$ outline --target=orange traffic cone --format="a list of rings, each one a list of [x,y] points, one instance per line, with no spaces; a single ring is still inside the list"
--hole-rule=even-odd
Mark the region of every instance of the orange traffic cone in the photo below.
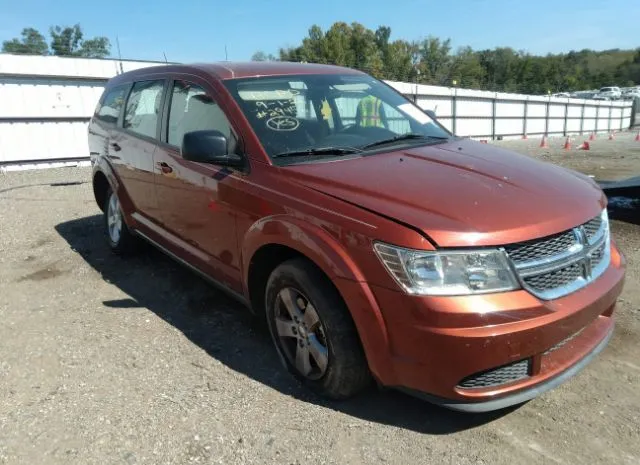
[[[589,141],[593,141],[596,140],[596,136],[595,132],[592,132],[589,137]]]
[[[542,138],[541,142],[539,147],[542,148],[547,148],[549,147],[548,142],[547,136],[545,134]]]
[[[590,145],[588,141],[584,141],[581,145],[576,148],[579,150],[590,150]]]
[[[639,130],[635,138],[635,141],[640,141],[640,132]]]
[[[570,137],[567,137],[563,147],[565,151],[566,150],[570,150],[571,148],[571,142]]]

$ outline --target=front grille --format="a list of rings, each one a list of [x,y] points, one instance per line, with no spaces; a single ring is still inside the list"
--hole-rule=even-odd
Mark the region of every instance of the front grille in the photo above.
[[[582,329],[571,335],[553,346],[546,351],[545,351],[543,355],[548,355],[553,352],[561,348],[572,340],[579,336],[584,330],[586,328],[582,328]]]
[[[547,273],[527,277],[523,279],[527,286],[540,291],[557,288],[568,285],[578,279],[583,277],[583,267],[579,264],[573,264],[566,267]]]
[[[508,245],[504,247],[518,274],[523,287],[541,299],[549,300],[561,297],[579,289],[595,279],[607,268],[610,259],[608,219],[605,210],[601,215],[573,229],[537,240]]]
[[[520,380],[528,377],[530,372],[529,367],[529,359],[518,362],[475,374],[465,378],[457,386],[466,389],[475,389],[493,387],[498,386]]]
[[[591,267],[595,269],[595,268],[599,266],[603,259],[605,255],[605,248],[606,244],[603,243],[598,247],[593,250],[590,255],[591,263]]]
[[[591,242],[593,242],[599,232],[602,225],[602,218],[599,216],[584,224],[584,228],[587,238]]]
[[[560,254],[567,251],[569,248],[577,243],[576,238],[571,230],[566,232],[539,240],[510,245],[505,248],[512,260],[516,263],[524,263],[528,261],[538,260]]]

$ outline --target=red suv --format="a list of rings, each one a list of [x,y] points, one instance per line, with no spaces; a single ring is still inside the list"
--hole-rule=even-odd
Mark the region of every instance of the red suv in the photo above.
[[[605,195],[587,176],[488,145],[453,136],[429,114],[385,84],[361,72],[334,66],[285,63],[225,63],[152,67],[119,75],[108,82],[89,128],[95,199],[104,212],[106,237],[111,249],[119,254],[135,250],[137,238],[143,238],[228,291],[266,321],[282,363],[307,386],[331,398],[351,397],[375,379],[381,385],[401,389],[450,408],[476,412],[496,409],[526,401],[570,378],[605,348],[613,329],[612,313],[624,280],[624,259],[610,238]]]

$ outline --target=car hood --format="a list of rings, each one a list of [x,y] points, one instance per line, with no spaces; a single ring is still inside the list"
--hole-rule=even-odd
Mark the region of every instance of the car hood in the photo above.
[[[606,205],[604,194],[594,181],[584,175],[491,145],[464,139],[440,144],[423,146],[353,158],[287,166],[285,170],[294,172],[294,182],[410,226],[426,235],[438,246],[485,246],[506,244],[550,235],[583,223],[596,216]],[[566,156],[577,156],[568,152]]]

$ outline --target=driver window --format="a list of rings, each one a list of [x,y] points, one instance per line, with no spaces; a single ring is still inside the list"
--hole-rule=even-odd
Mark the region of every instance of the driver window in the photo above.
[[[202,130],[216,130],[223,134],[228,140],[228,153],[234,153],[236,148],[236,140],[229,122],[221,108],[217,104],[206,92],[202,87],[183,81],[175,81],[173,85],[167,131],[167,143],[180,148],[185,133]]]

